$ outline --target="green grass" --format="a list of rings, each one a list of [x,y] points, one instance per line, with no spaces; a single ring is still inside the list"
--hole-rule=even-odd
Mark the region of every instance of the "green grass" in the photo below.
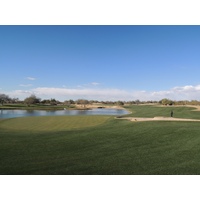
[[[50,116],[46,117],[33,117],[19,118],[7,119],[1,122],[0,127],[3,130],[9,131],[8,132],[17,130],[19,132],[23,131],[28,132],[53,132],[57,131],[57,132],[75,129],[81,129],[85,128],[99,125],[105,122],[110,117],[102,116],[97,117],[89,116],[59,116],[55,117],[53,116]]]
[[[192,107],[183,107],[167,106],[159,107],[146,105],[140,106],[136,106],[136,105],[134,106],[126,106],[127,109],[131,112],[133,113],[128,116],[139,117],[154,117],[158,116],[169,117],[171,116],[171,111],[173,110],[175,119],[176,118],[187,118],[196,119],[200,119],[200,112],[193,111],[196,109]]]
[[[69,107],[65,105],[45,105],[41,104],[40,106],[40,104],[27,106],[28,105],[22,104],[5,104],[2,106],[0,106],[0,109],[12,109],[27,110],[63,110],[63,109],[68,107],[69,108],[74,108],[74,106],[71,106]]]
[[[163,174],[200,174],[200,123],[196,122],[132,122],[124,120],[117,120],[109,116],[86,116],[82,117],[76,116],[70,117],[36,117],[9,119],[0,121],[0,174],[71,174],[96,174],[100,175],[104,174],[129,175],[148,175],[152,174],[156,175]],[[154,108],[150,106],[134,106],[129,109],[135,112],[131,115],[144,117],[143,115],[165,116],[162,108]],[[189,108],[177,108],[172,110],[178,115],[183,114],[190,118],[194,118],[198,116],[200,112],[194,112]],[[171,111],[164,108],[166,115]]]

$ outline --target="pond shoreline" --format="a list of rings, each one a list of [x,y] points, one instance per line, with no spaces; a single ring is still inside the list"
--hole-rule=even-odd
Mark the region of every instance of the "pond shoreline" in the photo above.
[[[13,105],[7,105],[3,106],[0,106],[0,110],[42,110],[46,111],[50,110],[54,111],[65,110],[85,110],[100,109],[111,109],[126,110],[125,108],[121,106],[117,106],[103,105],[104,106],[96,105],[88,105],[84,107],[83,107],[79,105],[73,106],[75,107],[70,107],[63,105],[52,106],[48,105],[29,106]]]
[[[75,109],[71,110],[63,110],[65,109],[59,110],[26,110],[20,109],[22,110],[16,109],[8,109],[0,110],[0,119],[22,117],[44,116],[77,116],[84,115],[82,116],[93,115],[101,115],[120,116],[127,115],[129,112],[127,110],[123,109],[112,109],[107,108],[101,109],[96,108],[94,109],[84,110],[78,109],[80,110]]]

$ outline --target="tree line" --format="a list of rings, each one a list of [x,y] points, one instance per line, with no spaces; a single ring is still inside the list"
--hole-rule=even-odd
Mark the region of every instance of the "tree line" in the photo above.
[[[92,104],[99,103],[106,105],[117,105],[122,106],[126,104],[132,105],[145,104],[159,104],[167,106],[178,105],[200,105],[200,101],[196,100],[192,100],[190,101],[186,100],[176,101],[165,98],[159,101],[140,101],[139,99],[131,101],[108,101],[88,100],[84,99],[72,100],[73,99],[66,100],[62,102],[53,98],[49,99],[45,99],[43,100],[35,95],[31,95],[22,101],[17,98],[12,98],[5,94],[0,94],[0,105],[9,104],[25,104],[28,106],[36,104],[51,105],[51,106],[60,104],[69,106],[75,104],[84,106],[88,104]]]
[[[3,105],[5,103],[15,103],[19,102],[19,99],[17,98],[10,98],[8,95],[4,94],[0,94],[0,104]]]

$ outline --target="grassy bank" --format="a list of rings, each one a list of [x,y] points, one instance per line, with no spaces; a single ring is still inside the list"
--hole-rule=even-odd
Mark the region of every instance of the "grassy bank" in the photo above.
[[[100,174],[129,174],[176,174],[200,174],[200,136],[199,132],[200,124],[197,122],[131,122],[124,120],[117,120],[112,117],[106,116],[86,116],[82,117],[76,116],[71,117],[35,117],[0,120],[0,174]],[[146,115],[151,111],[150,117],[155,114],[161,116],[165,111],[167,115],[169,110],[156,110],[161,108],[155,108],[147,106],[134,106],[128,108],[134,112],[133,115],[141,116]],[[187,108],[183,108],[179,110],[175,110],[175,113],[182,114],[195,118],[200,112],[194,112]]]
[[[36,105],[32,105],[28,106],[24,104],[6,104],[2,106],[0,106],[0,109],[15,110],[13,109],[22,110],[63,110],[65,108],[71,109],[75,108],[73,106],[69,107],[64,105],[42,105],[44,104],[38,105],[40,104]]]
[[[140,105],[135,105],[131,106],[125,106],[125,108],[129,110],[132,113],[128,116],[133,117],[145,117],[150,118],[158,116],[169,117],[171,116],[171,112],[173,109],[174,117],[177,118],[181,118],[200,119],[200,112],[194,112],[196,109],[193,107],[187,107],[165,106],[158,106]]]

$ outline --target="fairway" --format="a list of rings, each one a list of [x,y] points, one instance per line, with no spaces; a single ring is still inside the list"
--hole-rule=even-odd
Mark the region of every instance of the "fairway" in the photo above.
[[[31,117],[1,120],[0,123],[0,174],[11,174],[64,175],[165,175],[200,175],[200,135],[199,130],[200,126],[200,122],[171,122],[167,121],[131,122],[127,120],[119,120],[109,116],[75,116],[65,117]],[[155,115],[161,116],[163,113],[168,114],[171,108],[165,108],[149,106],[130,106],[129,109],[133,112],[129,116],[143,117],[147,115],[152,118]],[[182,107],[178,108],[173,108],[176,116],[184,115],[193,119],[198,118],[199,112],[194,112],[191,108]]]
[[[41,132],[46,132],[63,131],[75,129],[81,129],[94,126],[97,126],[103,123],[111,117],[107,116],[70,116],[72,117],[66,116],[49,116],[47,117],[29,117],[17,118],[2,120],[0,124],[0,130],[9,131],[16,131]]]

